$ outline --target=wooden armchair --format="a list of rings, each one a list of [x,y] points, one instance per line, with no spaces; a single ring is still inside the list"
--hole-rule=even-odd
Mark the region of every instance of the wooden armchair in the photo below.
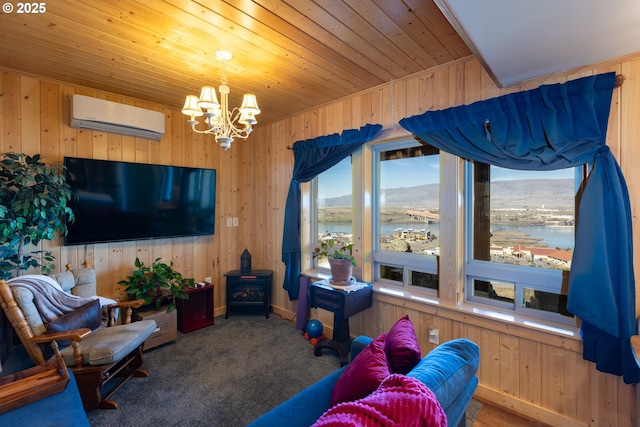
[[[60,353],[66,364],[73,372],[76,379],[85,410],[100,408],[118,408],[117,403],[110,398],[126,381],[133,377],[148,377],[147,371],[139,369],[143,362],[142,351],[144,341],[158,328],[154,320],[131,322],[133,309],[137,308],[144,304],[142,300],[120,302],[109,306],[109,324],[114,324],[115,309],[125,310],[124,324],[109,327],[101,326],[92,331],[83,327],[47,334],[47,326],[34,301],[33,293],[14,286],[27,275],[7,282],[0,280],[0,304],[30,357],[37,366],[47,363],[44,344],[51,343],[55,354],[58,346],[57,342],[63,340],[71,340],[71,345],[61,349]],[[103,396],[102,391],[106,389],[105,384],[116,378],[121,381]]]

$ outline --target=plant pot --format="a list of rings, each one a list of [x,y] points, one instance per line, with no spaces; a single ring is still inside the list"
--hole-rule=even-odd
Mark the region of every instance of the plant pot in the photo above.
[[[336,259],[331,259],[330,257],[329,262],[332,276],[331,279],[337,282],[345,282],[350,280],[352,276],[352,270],[353,266],[350,260]]]

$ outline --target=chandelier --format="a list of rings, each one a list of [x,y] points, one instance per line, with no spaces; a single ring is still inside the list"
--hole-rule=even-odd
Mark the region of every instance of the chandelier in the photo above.
[[[258,106],[256,96],[252,94],[244,94],[243,101],[241,107],[229,110],[228,98],[229,90],[226,77],[225,64],[232,56],[230,52],[222,50],[217,50],[216,57],[223,62],[221,84],[218,88],[221,103],[217,99],[215,89],[211,86],[202,86],[199,98],[194,95],[187,95],[182,113],[190,117],[187,122],[194,132],[202,134],[214,134],[216,140],[225,151],[230,147],[235,138],[247,139],[252,130],[252,125],[257,123],[255,116],[261,112]],[[204,117],[205,129],[196,129],[199,124],[198,117]]]

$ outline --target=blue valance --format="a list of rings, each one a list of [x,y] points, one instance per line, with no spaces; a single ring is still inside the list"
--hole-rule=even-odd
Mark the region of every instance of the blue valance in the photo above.
[[[626,383],[638,382],[639,374],[630,346],[630,336],[637,333],[635,318],[635,283],[633,267],[631,212],[627,186],[619,166],[606,144],[606,133],[615,78],[614,72],[569,81],[563,84],[544,85],[539,88],[402,119],[400,124],[426,142],[442,150],[470,160],[518,170],[551,170],[590,164],[591,168],[578,209],[575,247],[569,279],[568,309],[582,320],[581,331],[584,344],[583,358],[595,362],[598,370],[623,376]]]
[[[290,300],[294,300],[298,298],[301,253],[300,230],[300,215],[301,211],[300,198],[300,183],[310,181],[316,176],[334,166],[351,154],[365,143],[373,139],[381,130],[383,126],[367,124],[359,129],[346,130],[341,133],[296,142],[293,146],[294,160],[294,168],[285,208],[284,225],[282,249],[282,259],[286,267],[283,287],[287,290]]]

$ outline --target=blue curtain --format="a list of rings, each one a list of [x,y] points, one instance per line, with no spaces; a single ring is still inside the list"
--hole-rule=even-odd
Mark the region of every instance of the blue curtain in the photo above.
[[[367,124],[359,129],[346,130],[341,133],[297,142],[293,144],[294,162],[294,168],[285,208],[284,225],[282,249],[282,260],[285,264],[285,275],[283,287],[288,293],[290,300],[298,300],[301,253],[300,230],[300,183],[309,181],[319,174],[333,167],[367,142],[373,139],[381,130],[383,126]]]
[[[551,170],[589,164],[591,168],[578,209],[575,247],[569,279],[568,309],[582,320],[581,330],[584,346],[583,357],[595,363],[598,370],[623,376],[626,383],[639,382],[639,372],[631,351],[629,340],[637,331],[635,320],[635,285],[633,262],[631,212],[627,186],[618,164],[605,143],[612,94],[615,82],[615,73],[607,73],[558,84],[542,86],[536,89],[402,119],[400,124],[424,141],[440,149],[466,159],[518,170]]]

